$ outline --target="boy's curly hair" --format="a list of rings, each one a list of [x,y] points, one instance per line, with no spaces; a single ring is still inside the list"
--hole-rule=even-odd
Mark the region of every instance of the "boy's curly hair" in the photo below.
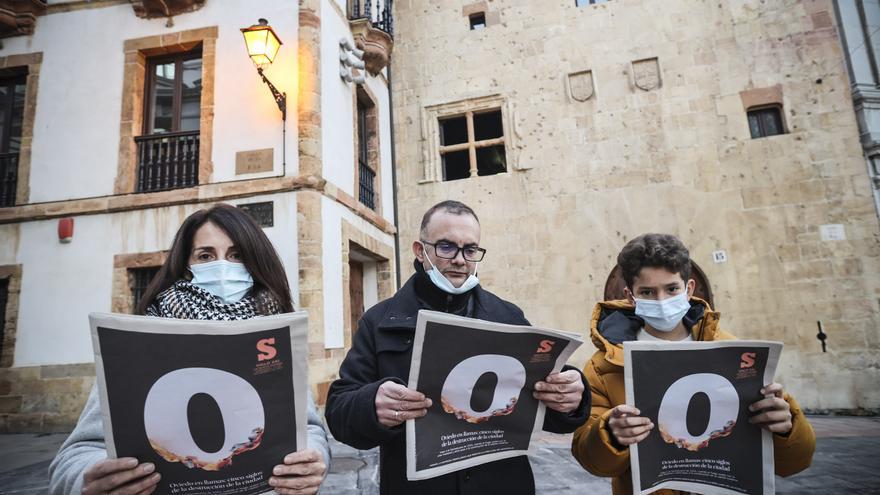
[[[639,274],[642,268],[647,267],[664,268],[673,273],[679,273],[685,282],[690,278],[690,262],[689,251],[677,237],[667,234],[648,233],[639,236],[629,241],[622,249],[618,256],[617,261],[621,269],[627,287],[632,288],[635,279]]]

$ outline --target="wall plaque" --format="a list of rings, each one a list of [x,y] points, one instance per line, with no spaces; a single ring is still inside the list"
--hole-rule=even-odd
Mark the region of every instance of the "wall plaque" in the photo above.
[[[237,152],[235,162],[235,171],[236,175],[265,172],[271,172],[273,169],[273,157],[274,149],[269,148],[267,149],[254,150]]]
[[[270,201],[266,202],[243,204],[237,205],[238,208],[242,210],[250,216],[262,227],[274,227],[274,203]]]

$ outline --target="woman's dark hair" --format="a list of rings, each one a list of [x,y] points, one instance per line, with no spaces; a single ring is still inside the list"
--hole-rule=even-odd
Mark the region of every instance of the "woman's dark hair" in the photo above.
[[[195,233],[200,227],[209,222],[214,224],[226,233],[236,247],[244,265],[254,280],[254,287],[251,292],[263,291],[276,302],[283,312],[292,312],[293,308],[288,281],[281,261],[271,242],[262,230],[248,214],[234,206],[226,204],[218,204],[210,208],[199,210],[188,217],[182,224],[177,232],[165,262],[147,288],[136,309],[136,314],[143,315],[159,294],[181,279],[188,279],[189,258],[192,251]],[[258,310],[264,312],[258,303]]]
[[[688,249],[684,245],[677,237],[667,234],[648,233],[639,236],[629,241],[623,248],[618,256],[617,261],[620,267],[627,287],[632,288],[635,279],[643,267],[664,268],[673,273],[678,273],[686,283],[689,278],[690,272],[690,261]]]

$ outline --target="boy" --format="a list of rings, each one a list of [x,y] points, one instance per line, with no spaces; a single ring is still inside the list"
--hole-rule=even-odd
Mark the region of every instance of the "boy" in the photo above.
[[[574,433],[571,451],[585,469],[595,475],[612,478],[613,495],[632,494],[629,446],[645,439],[655,426],[649,418],[642,417],[637,409],[625,404],[623,342],[634,340],[673,341],[703,341],[728,340],[736,338],[718,328],[719,315],[703,300],[693,297],[695,282],[690,277],[690,261],[688,249],[675,236],[662,234],[645,234],[633,239],[624,246],[618,257],[626,285],[626,300],[601,302],[594,308],[591,324],[591,335],[597,350],[584,369],[591,388],[592,402],[590,419]],[[765,386],[761,393],[768,397],[749,405],[753,415],[749,421],[773,433],[776,475],[789,476],[810,466],[815,444],[814,432],[797,403],[777,382]],[[669,490],[662,490],[655,493],[666,494],[676,493]]]

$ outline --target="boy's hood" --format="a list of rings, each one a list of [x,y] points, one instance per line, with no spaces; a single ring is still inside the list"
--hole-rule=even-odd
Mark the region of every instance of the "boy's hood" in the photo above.
[[[625,300],[599,302],[594,309],[591,321],[591,338],[598,350],[605,351],[607,361],[623,366],[623,342],[636,340],[638,331],[644,326],[644,321],[636,315],[634,305]],[[693,339],[699,341],[714,340],[714,335],[706,335],[702,328],[698,328],[695,333],[694,328],[704,317],[718,318],[718,313],[712,311],[708,303],[698,297],[690,297],[691,307],[683,318],[684,324],[693,335]],[[714,331],[715,326],[711,326],[710,331]]]

